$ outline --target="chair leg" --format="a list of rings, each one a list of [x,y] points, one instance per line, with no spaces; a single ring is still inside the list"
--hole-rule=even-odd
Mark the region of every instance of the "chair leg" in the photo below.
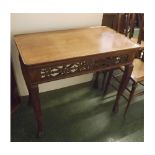
[[[115,102],[112,109],[113,112],[116,113],[119,111],[119,102],[120,98],[123,94],[124,91],[127,86],[130,79],[133,68],[133,64],[128,64],[130,65],[126,65],[125,68],[121,81],[119,88],[117,93]]]
[[[134,82],[132,85],[132,90],[131,90],[129,98],[128,103],[125,109],[124,116],[126,116],[126,114],[130,105],[132,99],[136,88],[137,86],[137,82]]]

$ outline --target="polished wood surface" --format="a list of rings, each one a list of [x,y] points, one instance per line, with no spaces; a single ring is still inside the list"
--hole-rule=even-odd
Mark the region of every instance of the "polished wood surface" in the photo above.
[[[28,34],[19,35],[15,36],[15,41],[16,43],[22,59],[25,65],[30,65],[50,62],[67,59],[70,58],[74,58],[92,55],[96,55],[105,53],[134,48],[138,47],[139,46],[128,39],[124,36],[109,28],[104,26],[99,26],[97,27],[93,27],[77,29],[67,30],[55,31],[51,32],[47,32]]]
[[[42,135],[44,126],[43,119],[39,97],[38,84],[79,75],[95,72],[108,70],[115,69],[121,66],[125,66],[125,71],[116,99],[114,106],[113,111],[117,111],[120,97],[122,94],[131,74],[133,66],[132,63],[136,53],[139,51],[140,47],[139,45],[134,43],[123,35],[107,27],[103,26],[99,26],[97,27],[84,28],[78,29],[57,31],[51,32],[46,32],[29,34],[19,35],[15,36],[15,41],[19,52],[19,56],[23,75],[29,92],[29,103],[33,106],[34,114],[36,119],[37,135],[40,136]]]
[[[137,82],[143,81],[144,79],[144,62],[142,60],[138,59],[134,59],[133,63],[134,69],[133,67],[132,76],[131,74],[132,79],[133,79]]]

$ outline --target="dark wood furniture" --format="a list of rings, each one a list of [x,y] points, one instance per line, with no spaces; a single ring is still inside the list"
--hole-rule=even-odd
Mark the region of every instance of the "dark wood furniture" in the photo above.
[[[65,30],[49,32],[36,33],[19,35],[15,36],[15,42],[17,46],[19,53],[20,61],[23,74],[29,93],[29,97],[32,104],[37,124],[37,133],[39,137],[43,132],[43,118],[40,104],[38,84],[46,82],[60,79],[74,76],[88,73],[112,69],[117,68],[120,66],[125,66],[125,70],[118,93],[116,99],[114,106],[114,111],[118,110],[119,99],[123,92],[130,77],[133,67],[132,63],[134,58],[135,53],[139,50],[140,47],[124,36],[109,28],[104,26],[100,26],[96,27],[93,27],[77,29]],[[96,83],[96,77],[94,80],[94,86]]]
[[[139,32],[138,36],[134,37],[133,36],[133,35],[130,37],[133,42],[140,44],[141,48],[138,55],[137,55],[139,58],[142,53],[140,52],[144,50],[144,14],[136,14],[137,16],[138,22],[139,24],[138,29],[139,27]],[[134,19],[133,19],[134,21],[136,20]],[[136,27],[134,26],[133,26],[134,28]]]
[[[125,111],[124,115],[126,115],[127,112],[130,104],[133,97],[133,96],[143,94],[143,91],[139,93],[136,93],[135,95],[135,91],[138,84],[145,85],[143,84],[144,78],[144,62],[139,59],[134,59],[133,64],[134,67],[132,72],[130,80],[133,82],[132,85],[131,91],[126,88],[130,93],[130,95],[128,99],[128,103],[125,109]]]
[[[136,22],[135,22],[137,18],[136,18],[138,14],[132,13],[104,13],[103,15],[102,22],[102,26],[106,26],[110,27],[120,33],[125,34],[123,35],[128,36],[129,34],[129,38],[132,38],[133,37],[134,29],[135,25],[136,27]]]
[[[141,91],[137,93],[135,93],[135,91],[138,85],[143,85],[144,87],[144,63],[141,59],[135,58],[133,62],[133,69],[129,82],[130,80],[130,82],[125,89],[129,94],[129,95],[127,98],[123,93],[122,95],[127,101],[127,105],[125,109],[124,116],[126,116],[126,114],[130,105],[130,104],[132,100],[134,95],[135,96],[141,95],[145,92],[143,91]],[[110,79],[111,80],[112,78],[114,82],[114,80],[120,84],[120,77],[124,71],[124,68],[122,67],[115,71],[119,71],[119,73],[112,73],[112,75]],[[118,88],[110,81],[109,85],[111,84],[112,87],[117,90]],[[130,87],[131,85],[131,89]]]
[[[17,85],[15,78],[13,67],[11,62],[11,114],[15,112],[20,104],[20,97],[18,92]]]
[[[125,34],[125,33],[127,34],[126,30],[125,32],[127,25],[126,26],[127,22],[126,21],[128,17],[126,13],[104,13],[103,15],[102,22],[102,26],[107,26],[115,30],[120,33]]]
[[[144,78],[144,43],[144,14],[128,14],[128,17],[130,21],[128,21],[129,26],[128,26],[130,31],[128,31],[129,33],[129,39],[130,37],[133,42],[140,44],[140,50],[136,53],[135,58],[133,62],[133,67],[134,67],[131,75],[130,80],[132,83],[131,90],[127,87],[126,86],[126,90],[130,93],[128,98],[126,98],[122,93],[122,97],[123,96],[127,99],[128,103],[125,109],[124,116],[126,115],[128,109],[130,104],[133,97],[133,96],[141,94],[143,94],[143,92],[137,93],[135,94],[135,91],[138,84],[145,85],[143,84]],[[114,70],[110,70],[106,85],[104,91],[104,95],[105,95],[107,91],[112,78],[116,80],[116,81],[120,83],[119,79],[117,77],[120,75],[115,75],[113,74]],[[134,30],[136,22],[136,18],[137,16],[139,27],[139,33],[137,37],[133,37]],[[120,71],[124,72],[124,70],[123,68],[119,68]],[[112,86],[115,88],[115,87],[113,84]]]

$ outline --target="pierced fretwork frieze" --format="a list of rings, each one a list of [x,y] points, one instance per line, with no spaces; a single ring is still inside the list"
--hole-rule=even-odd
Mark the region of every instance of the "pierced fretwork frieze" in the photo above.
[[[76,73],[84,72],[85,71],[94,70],[100,68],[108,67],[109,66],[118,64],[127,62],[128,60],[128,55],[122,55],[120,56],[107,57],[105,59],[104,57],[100,59],[88,59],[79,61],[72,63],[65,64],[59,65],[52,65],[49,67],[44,67],[40,69],[40,75],[41,79],[51,78],[56,78],[60,76],[70,75]]]
[[[50,78],[55,77],[62,75],[73,74],[73,73],[85,71],[91,69],[88,67],[92,66],[87,63],[89,62],[84,61],[80,61],[78,62],[72,63],[63,65],[53,66],[55,67],[50,67],[42,68],[40,74],[41,72],[41,76],[42,80],[43,78],[52,77]]]

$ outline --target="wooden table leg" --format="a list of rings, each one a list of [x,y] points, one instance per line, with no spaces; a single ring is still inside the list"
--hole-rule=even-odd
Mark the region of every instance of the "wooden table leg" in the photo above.
[[[102,88],[100,89],[104,92],[105,87],[107,79],[108,71],[104,71],[102,72],[103,74],[102,87],[101,85]]]
[[[32,105],[36,121],[37,131],[37,137],[41,137],[43,134],[43,120],[41,108],[39,96],[39,91],[38,84],[32,84],[30,79],[29,74],[26,67],[23,63],[20,57],[19,58],[21,65],[22,71],[27,87],[29,93],[29,97],[28,104],[31,105]]]
[[[107,95],[106,94],[108,90],[111,79],[112,78],[113,70],[111,70],[108,72],[108,76],[106,82],[106,83],[103,90],[103,95]]]
[[[116,98],[115,103],[113,107],[112,111],[116,113],[117,111],[118,113],[119,107],[119,100],[125,89],[129,81],[133,68],[133,64],[128,64],[130,65],[125,66],[125,70],[120,84],[118,92]]]
[[[31,90],[28,90],[29,94],[28,99],[28,105],[31,106],[32,106],[32,102],[31,95],[32,97],[31,92]]]
[[[99,72],[94,73],[92,82],[91,87],[94,88],[98,88],[98,82],[99,78],[98,80],[99,76],[99,73],[101,72],[97,71]]]
[[[38,85],[36,84],[32,84],[29,89],[31,91],[29,95],[30,95],[31,102],[32,104],[35,117],[37,125],[37,136],[39,137],[43,135],[43,121],[40,102],[39,96],[39,92]]]
[[[31,95],[32,97],[31,92],[31,86],[30,88],[31,83],[29,79],[28,73],[20,57],[19,58],[21,65],[22,72],[24,77],[25,81],[29,94],[28,101],[28,105],[32,105],[32,102]]]

